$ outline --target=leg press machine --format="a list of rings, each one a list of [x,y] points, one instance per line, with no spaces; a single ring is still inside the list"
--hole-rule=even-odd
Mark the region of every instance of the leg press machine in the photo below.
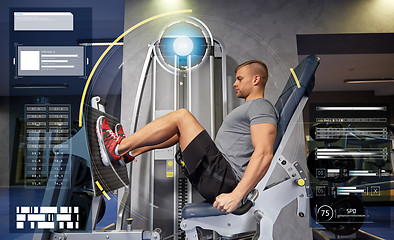
[[[296,214],[301,218],[306,217],[307,200],[309,193],[309,186],[306,173],[296,161],[286,159],[282,153],[300,116],[314,85],[314,74],[319,63],[319,58],[315,56],[309,56],[294,69],[295,74],[291,75],[280,97],[275,106],[281,115],[274,147],[274,156],[266,175],[256,187],[244,205],[231,214],[225,215],[207,203],[193,203],[185,206],[182,213],[181,229],[185,231],[187,240],[198,240],[197,228],[212,230],[224,237],[236,236],[245,233],[254,234],[254,239],[267,240],[273,240],[273,226],[282,208],[297,198],[298,206]],[[72,198],[83,189],[89,181],[92,188],[90,198],[84,200],[83,204],[87,203],[86,207],[80,209],[85,211],[85,227],[79,231],[58,230],[52,231],[47,230],[35,233],[34,239],[44,240],[51,239],[57,240],[88,239],[138,239],[157,240],[161,238],[159,230],[148,231],[140,230],[131,230],[131,220],[127,219],[125,207],[130,193],[130,185],[126,168],[121,166],[104,167],[101,162],[97,140],[95,133],[95,121],[101,115],[105,115],[111,128],[119,121],[109,114],[103,113],[102,100],[93,97],[92,102],[93,107],[85,106],[84,117],[84,126],[72,137],[66,143],[72,145],[72,151],[58,147],[54,147],[55,155],[70,155],[67,167],[72,174],[69,184],[70,187],[65,186],[55,189],[46,189],[42,206],[72,206]],[[102,216],[105,209],[103,196],[119,188],[125,188],[123,196],[119,198],[120,204],[118,209],[116,225],[112,228],[96,230],[96,225]],[[288,176],[284,181],[267,186],[267,183],[276,165],[281,166],[286,172]],[[53,167],[50,175],[57,175]]]

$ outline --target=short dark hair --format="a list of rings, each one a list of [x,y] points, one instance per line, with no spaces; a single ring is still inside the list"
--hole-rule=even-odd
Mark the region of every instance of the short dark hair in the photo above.
[[[265,71],[265,76],[263,76],[265,81],[269,80],[268,79],[268,69],[266,65],[263,61],[257,60],[251,60],[247,61],[243,63],[236,67],[235,72],[236,72],[241,68],[248,65],[256,63],[263,67]]]

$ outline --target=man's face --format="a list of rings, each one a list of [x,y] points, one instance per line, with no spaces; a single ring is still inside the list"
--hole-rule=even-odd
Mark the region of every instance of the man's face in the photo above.
[[[248,97],[252,90],[253,86],[253,75],[251,74],[250,67],[251,66],[247,65],[242,67],[236,72],[236,76],[235,81],[233,85],[235,88],[237,98],[241,98],[245,99]]]

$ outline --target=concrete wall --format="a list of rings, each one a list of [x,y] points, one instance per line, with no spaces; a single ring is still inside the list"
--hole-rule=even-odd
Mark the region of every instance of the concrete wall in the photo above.
[[[375,1],[361,0],[301,0],[297,1],[279,0],[254,0],[244,1],[228,0],[172,1],[146,0],[142,1],[126,0],[125,17],[125,30],[141,21],[157,14],[172,10],[183,9],[192,9],[193,13],[189,15],[199,18],[204,22],[212,32],[214,36],[224,43],[227,53],[228,83],[233,83],[234,73],[232,69],[240,63],[250,59],[263,59],[269,67],[270,75],[265,97],[274,102],[281,91],[290,73],[288,69],[297,65],[296,34],[363,33],[381,33],[394,31],[394,16],[392,12],[394,5],[390,0]],[[130,134],[130,118],[138,81],[147,49],[147,45],[158,38],[161,31],[168,23],[181,16],[172,16],[155,20],[144,25],[126,36],[124,50],[124,64],[122,94],[122,123],[126,128],[126,132]],[[274,232],[275,239],[312,239],[308,219],[301,220],[291,213],[296,211],[294,202],[283,211],[275,225]],[[284,154],[287,158],[299,161],[306,170],[305,155],[305,148],[302,127],[302,118],[296,129]],[[148,191],[142,188],[138,190],[138,185],[148,182],[148,176],[143,176],[139,170],[148,168],[142,158],[140,163],[134,165],[135,179],[138,183],[132,187],[136,189],[134,199],[142,199],[146,206],[149,205]],[[149,119],[148,109],[141,111],[141,125]],[[241,103],[233,97],[231,103],[231,109]],[[150,104],[149,95],[144,98],[144,104]],[[138,213],[147,216],[143,209]]]

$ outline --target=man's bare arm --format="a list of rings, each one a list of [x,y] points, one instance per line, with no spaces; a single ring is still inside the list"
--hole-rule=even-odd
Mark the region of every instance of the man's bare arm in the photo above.
[[[238,206],[241,200],[257,185],[267,172],[273,157],[273,146],[276,135],[276,125],[269,123],[263,123],[261,124],[256,124],[251,126],[251,135],[253,147],[255,149],[251,157],[243,177],[236,187],[231,193],[219,195],[214,203],[214,207],[223,212],[229,213],[235,210]]]

